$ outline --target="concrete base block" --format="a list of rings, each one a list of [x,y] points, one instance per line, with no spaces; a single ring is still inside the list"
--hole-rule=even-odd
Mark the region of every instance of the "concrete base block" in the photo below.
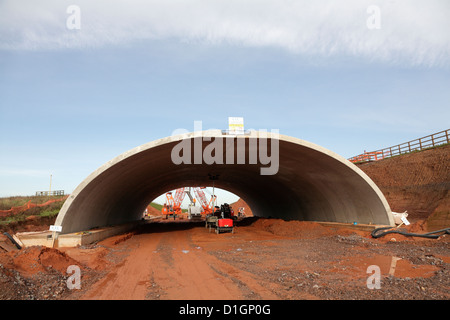
[[[377,228],[384,227],[388,227],[388,225],[384,225],[364,224],[344,223],[334,222],[329,222],[315,221],[318,223],[322,225],[327,227],[346,228],[358,230],[363,231],[372,231]]]
[[[42,246],[58,248],[59,247],[74,247],[91,244],[95,242],[103,240],[109,237],[128,232],[143,222],[137,221],[135,222],[114,226],[67,234],[57,234],[54,241],[53,237],[54,233],[52,231],[24,232],[15,234],[16,237],[24,247],[31,246]]]

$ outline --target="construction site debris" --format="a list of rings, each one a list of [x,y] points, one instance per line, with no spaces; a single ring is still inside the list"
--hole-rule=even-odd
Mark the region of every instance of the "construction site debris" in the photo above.
[[[450,227],[448,228],[443,229],[430,232],[422,234],[408,232],[404,230],[396,228],[388,227],[382,227],[384,228],[380,228],[374,229],[371,233],[372,237],[375,238],[379,238],[384,236],[388,234],[400,234],[405,236],[414,237],[420,237],[433,239],[437,239],[442,236],[448,234],[450,234]]]

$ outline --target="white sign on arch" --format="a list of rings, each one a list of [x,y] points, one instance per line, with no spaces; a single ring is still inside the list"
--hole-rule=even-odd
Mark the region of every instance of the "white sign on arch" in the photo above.
[[[230,117],[228,118],[229,126],[229,134],[244,134],[244,118],[242,117]]]

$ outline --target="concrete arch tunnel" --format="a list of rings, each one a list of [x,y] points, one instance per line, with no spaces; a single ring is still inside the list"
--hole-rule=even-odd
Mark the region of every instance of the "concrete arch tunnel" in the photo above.
[[[180,134],[153,141],[137,147],[122,154],[104,164],[86,178],[67,199],[57,217],[55,225],[62,226],[62,233],[85,231],[93,228],[120,224],[141,219],[143,211],[150,202],[163,193],[180,187],[191,186],[212,186],[214,176],[214,186],[232,192],[245,200],[256,216],[298,220],[385,225],[394,226],[392,213],[386,199],[372,180],[352,163],[331,151],[306,141],[288,136],[256,131],[236,136],[228,135],[219,130],[210,130]]]

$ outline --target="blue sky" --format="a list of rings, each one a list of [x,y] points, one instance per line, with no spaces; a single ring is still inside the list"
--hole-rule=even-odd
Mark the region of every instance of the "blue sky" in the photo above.
[[[450,22],[445,15],[450,7],[448,1],[316,1],[312,4],[306,1],[224,1],[38,1],[4,1],[0,2],[0,196],[29,195],[49,188],[49,176],[53,175],[52,188],[71,192],[94,170],[117,155],[144,143],[171,135],[174,130],[181,128],[193,131],[194,120],[202,120],[204,129],[226,129],[229,116],[244,116],[246,129],[279,129],[280,133],[313,142],[348,158],[363,152],[390,146],[449,128],[450,111]],[[71,14],[65,10],[74,3],[80,8],[80,29],[70,30],[66,23]],[[380,29],[369,29],[366,22],[372,15],[365,9],[374,4],[380,9]]]

